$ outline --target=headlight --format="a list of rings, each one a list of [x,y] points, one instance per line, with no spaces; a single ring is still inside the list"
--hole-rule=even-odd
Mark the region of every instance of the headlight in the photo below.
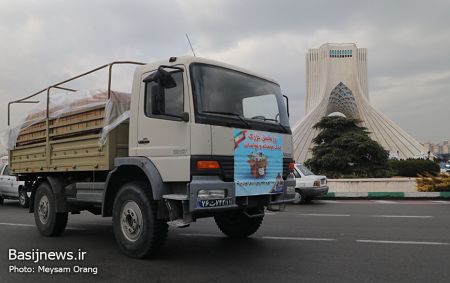
[[[287,194],[295,194],[295,186],[287,186],[286,190],[287,192]]]
[[[201,190],[199,191],[198,192],[198,198],[203,199],[222,199],[226,197],[226,190]]]

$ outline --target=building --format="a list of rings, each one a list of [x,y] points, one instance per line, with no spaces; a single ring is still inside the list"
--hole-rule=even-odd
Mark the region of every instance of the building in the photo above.
[[[421,144],[423,146],[431,152],[433,152],[436,157],[441,158],[450,158],[450,144],[448,140],[446,140],[439,143],[430,143],[429,141]]]
[[[311,127],[323,117],[336,112],[343,114],[348,118],[357,118],[363,121],[362,126],[368,128],[371,138],[379,143],[388,151],[397,152],[400,160],[417,156],[427,155],[428,151],[423,146],[371,105],[368,84],[368,52],[366,48],[357,48],[356,44],[335,44],[327,43],[316,49],[309,49],[305,56],[306,62],[306,101],[304,117],[293,126],[294,158],[296,162],[303,162],[312,156],[309,149],[314,146],[311,140],[319,133]]]

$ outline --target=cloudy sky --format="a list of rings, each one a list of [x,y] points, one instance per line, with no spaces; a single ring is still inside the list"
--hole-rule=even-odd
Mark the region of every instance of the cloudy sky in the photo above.
[[[247,68],[277,80],[290,100],[291,126],[303,116],[305,105],[305,54],[308,48],[317,48],[326,43],[356,43],[359,48],[368,48],[369,93],[372,104],[419,142],[450,140],[450,0],[335,1],[331,0],[297,1],[281,0],[174,0],[154,1],[128,0],[124,1],[104,0],[51,1],[47,0],[0,0],[0,118],[0,132],[7,127],[7,102],[25,97],[71,77],[111,62],[124,60],[150,62],[167,58],[171,56],[193,55],[185,35],[188,34],[197,56],[217,60]],[[131,92],[132,68],[120,68],[116,73],[113,89]],[[86,89],[106,86],[106,73],[76,84],[66,86]],[[12,123],[19,121],[28,105],[12,105]]]

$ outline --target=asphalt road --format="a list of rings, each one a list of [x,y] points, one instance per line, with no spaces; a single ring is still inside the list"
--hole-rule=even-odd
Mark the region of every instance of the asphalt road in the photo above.
[[[289,205],[285,213],[267,213],[262,226],[254,235],[246,239],[236,240],[223,236],[212,219],[201,219],[186,229],[170,228],[167,242],[159,256],[149,260],[134,260],[123,255],[117,245],[112,231],[111,218],[102,218],[83,211],[80,215],[70,215],[67,230],[59,237],[48,238],[39,235],[34,225],[33,215],[19,206],[18,201],[6,201],[0,208],[0,282],[164,282],[450,282],[450,201],[317,201],[304,205]],[[79,260],[12,260],[23,252],[71,252]],[[51,267],[58,267],[66,273],[49,274]]]

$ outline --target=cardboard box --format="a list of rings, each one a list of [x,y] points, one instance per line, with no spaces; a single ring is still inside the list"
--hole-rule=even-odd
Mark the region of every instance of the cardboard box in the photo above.
[[[266,175],[266,166],[270,164],[267,161],[268,158],[266,156],[266,160],[262,161],[254,161],[253,159],[253,155],[248,155],[249,159],[247,162],[250,164],[251,170],[251,175],[256,179],[263,177]]]

